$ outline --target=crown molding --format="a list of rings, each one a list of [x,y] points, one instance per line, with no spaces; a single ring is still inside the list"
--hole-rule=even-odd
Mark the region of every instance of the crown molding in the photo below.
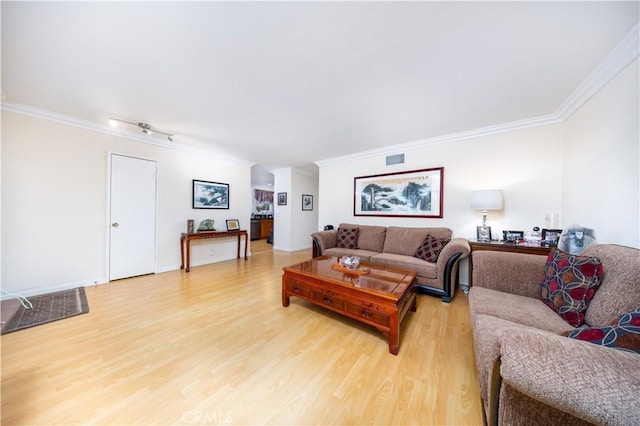
[[[590,98],[607,84],[640,55],[640,24],[637,24],[610,53],[569,96],[554,113],[547,115],[451,134],[383,147],[352,154],[317,161],[313,163],[322,166],[387,155],[437,144],[449,143],[473,138],[477,138],[532,128],[561,123],[565,121],[587,102]]]
[[[284,168],[280,168],[269,170],[269,172],[275,175],[276,174],[289,172],[292,174],[296,174],[304,176],[313,177],[318,177],[318,173],[293,167],[282,167]]]
[[[320,167],[327,165],[369,158],[389,155],[403,152],[428,146],[455,142],[470,139],[484,137],[549,125],[557,124],[561,122],[554,114],[548,115],[491,126],[436,137],[423,139],[360,152],[343,156],[335,157],[313,162]]]
[[[315,178],[316,178],[318,177],[318,173],[293,167],[292,169],[292,173],[299,175],[304,176]]]
[[[252,167],[255,163],[219,154],[213,150],[202,149],[183,144],[181,144],[150,136],[145,137],[117,130],[106,124],[101,124],[37,108],[22,104],[11,102],[2,102],[2,110],[29,116],[86,130],[101,133],[167,149],[187,153],[212,157],[222,161],[236,164],[248,167]]]
[[[558,109],[555,113],[562,121],[566,120],[572,115],[594,95],[607,84],[639,56],[640,52],[640,24],[637,24],[607,56],[570,95]]]
[[[607,84],[640,55],[640,24],[637,24],[606,57],[552,114],[497,125],[382,147],[357,153],[320,160],[314,162],[318,167],[327,165],[392,154],[428,146],[459,141],[561,123],[567,120],[595,94]],[[221,160],[251,167],[256,163],[218,154],[212,150],[206,150],[151,137],[143,137],[115,130],[111,127],[25,105],[6,101],[2,92],[2,110],[13,112],[96,132],[124,138],[134,141],[173,150],[200,155],[213,156]]]

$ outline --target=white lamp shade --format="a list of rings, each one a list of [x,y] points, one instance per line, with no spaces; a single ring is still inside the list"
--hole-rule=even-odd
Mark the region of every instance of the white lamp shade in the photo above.
[[[471,198],[471,209],[478,210],[499,210],[503,209],[503,194],[502,190],[480,190],[478,191],[472,191]]]

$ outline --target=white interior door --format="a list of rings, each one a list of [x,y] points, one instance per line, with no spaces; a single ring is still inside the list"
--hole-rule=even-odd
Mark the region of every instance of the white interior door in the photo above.
[[[157,163],[153,161],[119,155],[111,154],[110,215],[109,279],[113,280],[156,272],[156,199]]]

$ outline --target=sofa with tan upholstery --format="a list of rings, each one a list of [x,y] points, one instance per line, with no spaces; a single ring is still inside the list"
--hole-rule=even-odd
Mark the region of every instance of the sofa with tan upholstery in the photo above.
[[[441,227],[426,227],[422,228],[373,226],[343,223],[336,229],[312,233],[313,247],[313,256],[329,255],[339,257],[347,255],[356,255],[363,261],[414,270],[418,273],[416,279],[419,292],[442,297],[442,301],[449,302],[454,295],[458,281],[458,266],[459,260],[468,256],[470,250],[468,242],[465,238],[452,238],[452,229]],[[434,261],[429,261],[416,257],[416,253],[428,237],[444,245]],[[340,244],[339,238],[342,230],[356,230],[356,236],[351,248],[345,248],[344,244]]]
[[[611,244],[595,244],[588,247],[573,260],[566,254],[556,252],[555,258],[507,252],[479,251],[472,253],[472,286],[468,295],[473,331],[475,359],[481,395],[489,425],[572,425],[581,424],[640,425],[640,353],[633,350],[640,347],[640,250]],[[585,279],[595,286],[583,294],[592,296],[582,317],[573,314],[572,309],[564,310],[567,306],[579,307],[572,298],[581,299],[576,287],[569,287],[567,292],[550,291],[551,286],[541,289],[543,282],[555,283],[558,279],[571,283],[567,265],[591,261],[602,264],[599,285],[579,274],[572,274],[578,282]],[[544,295],[550,295],[549,304],[543,303]],[[560,268],[556,258],[567,262]]]

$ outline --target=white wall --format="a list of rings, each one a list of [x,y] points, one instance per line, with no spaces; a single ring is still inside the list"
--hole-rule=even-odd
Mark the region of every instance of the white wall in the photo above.
[[[222,161],[215,157],[163,148],[129,139],[3,110],[2,115],[2,287],[9,291],[18,291],[24,294],[34,294],[56,289],[104,282],[107,276],[107,254],[108,218],[107,205],[108,183],[108,157],[111,152],[155,160],[158,164],[158,272],[176,269],[180,266],[179,235],[186,230],[186,219],[194,219],[196,223],[207,218],[214,218],[216,228],[225,229],[225,219],[238,219],[245,229],[249,224],[251,208],[250,163]],[[208,210],[192,209],[191,179],[230,183],[230,210]],[[235,238],[193,243],[192,266],[234,258],[236,254]],[[213,248],[213,256],[209,255],[209,248]]]
[[[455,236],[475,238],[476,226],[481,224],[481,213],[470,209],[470,192],[479,189],[502,189],[504,193],[504,211],[489,212],[488,223],[493,232],[509,229],[529,231],[535,226],[544,227],[546,213],[561,211],[561,189],[558,184],[561,176],[561,160],[562,132],[560,124],[508,133],[448,143],[419,147],[405,151],[405,164],[385,166],[385,154],[369,156],[347,162],[338,161],[320,165],[319,200],[320,208],[318,230],[329,224],[337,226],[342,222],[420,227],[443,226],[451,228]],[[369,175],[429,168],[444,167],[443,219],[425,218],[353,216],[354,190],[354,177]]]
[[[276,203],[274,207],[275,211],[274,216],[274,239],[273,241],[274,249],[286,251],[291,244],[292,234],[292,220],[293,210],[292,205],[293,201],[292,190],[292,168],[284,168],[271,171],[274,175],[274,180],[275,196],[277,199],[277,194],[283,192],[287,194],[287,204],[283,206]]]
[[[288,169],[275,173],[275,192],[288,192],[288,206],[275,206],[275,248],[297,250],[311,246],[310,233],[327,225],[345,222],[406,226],[446,226],[453,229],[454,235],[473,239],[481,214],[469,209],[470,193],[474,189],[503,188],[506,206],[502,212],[489,212],[489,224],[495,232],[505,229],[529,230],[534,226],[543,226],[546,213],[560,211],[562,227],[576,223],[594,228],[599,241],[640,247],[640,160],[638,64],[637,59],[563,123],[454,142],[405,149],[406,164],[386,167],[384,154],[319,163],[319,178]],[[252,203],[249,163],[220,160],[215,157],[166,149],[115,136],[2,110],[2,198],[1,202],[2,234],[2,288],[29,294],[104,281],[106,276],[108,153],[112,152],[157,160],[159,173],[158,272],[179,268],[179,234],[186,229],[186,219],[214,218],[217,227],[223,227],[226,219],[239,219],[243,229],[248,227]],[[353,217],[353,177],[425,168],[444,167],[444,215],[443,219]],[[230,210],[191,210],[191,179],[230,183]],[[235,258],[235,241],[217,240],[212,245],[195,243],[192,265]],[[301,194],[314,194],[314,211],[301,211]],[[214,247],[214,256],[208,256],[209,247]],[[463,265],[461,281],[466,277]]]
[[[492,227],[492,236],[506,229],[528,231],[535,226],[544,227],[546,213],[561,211],[561,189],[558,183],[561,177],[562,131],[561,124],[529,129],[448,143],[420,147],[405,151],[405,164],[386,167],[386,155],[368,156],[346,162],[321,163],[319,184],[320,204],[318,230],[330,223],[336,227],[342,222],[396,226],[426,227],[443,226],[451,228],[455,237],[476,238],[476,226],[481,225],[481,212],[470,210],[471,191],[479,189],[502,189],[504,193],[504,209],[500,211],[490,211],[487,224]],[[443,219],[357,216],[353,216],[354,190],[354,177],[368,175],[429,168],[444,167]],[[468,261],[464,258],[460,264],[460,282],[468,285]]]
[[[638,58],[611,82],[588,101],[583,107],[567,120],[564,127],[563,186],[562,212],[566,219],[565,225],[579,224],[595,230],[597,241],[612,242],[640,248],[640,185],[639,74]]]
[[[315,232],[318,221],[318,175],[295,168],[284,168],[273,171],[274,176],[275,198],[279,192],[287,192],[287,206],[275,206],[274,235],[274,249],[291,252],[311,247],[311,233]],[[314,202],[313,211],[302,211],[302,194],[312,195]]]
[[[293,169],[292,194],[293,198],[292,203],[292,236],[290,244],[290,251],[300,250],[311,247],[311,234],[316,231],[316,227],[318,222],[318,176],[298,169]],[[303,194],[313,196],[313,210],[302,210],[302,198]]]
[[[317,230],[328,224],[337,226],[342,222],[396,226],[445,226],[452,229],[455,237],[475,238],[475,228],[480,222],[480,213],[469,210],[470,192],[476,189],[504,189],[505,204],[503,212],[489,212],[488,223],[494,233],[507,229],[529,231],[535,226],[544,227],[546,214],[560,212],[560,228],[578,224],[595,229],[598,242],[640,247],[640,155],[638,58],[607,84],[563,123],[440,144],[416,146],[402,151],[389,151],[382,154],[364,153],[319,162],[319,216]],[[444,206],[442,219],[353,216],[354,191],[353,177],[444,166]],[[405,152],[405,165],[385,166],[385,156]],[[467,263],[461,262],[460,281],[467,284]]]

